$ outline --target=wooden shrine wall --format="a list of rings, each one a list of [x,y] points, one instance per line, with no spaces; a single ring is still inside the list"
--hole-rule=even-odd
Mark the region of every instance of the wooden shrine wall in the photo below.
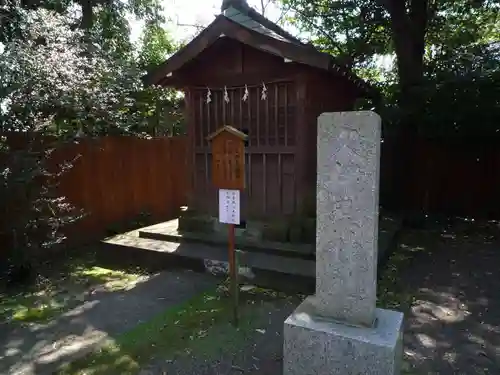
[[[293,82],[276,82],[267,84],[267,100],[261,100],[262,85],[248,86],[248,100],[242,101],[245,91],[245,87],[227,87],[228,103],[224,99],[224,88],[211,88],[211,102],[207,103],[207,88],[189,89],[190,113],[194,126],[190,135],[192,150],[192,203],[197,211],[217,215],[218,210],[217,193],[211,182],[211,151],[207,136],[224,125],[230,125],[248,134],[248,140],[245,157],[246,171],[246,189],[242,195],[242,218],[278,217],[295,213],[296,202],[296,160],[297,143],[295,118],[296,106],[296,94]]]

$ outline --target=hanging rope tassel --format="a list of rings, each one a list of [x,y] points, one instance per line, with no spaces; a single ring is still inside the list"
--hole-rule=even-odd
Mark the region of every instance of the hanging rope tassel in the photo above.
[[[224,101],[227,103],[229,103],[230,100],[229,97],[227,90],[227,88],[228,87],[224,86]]]

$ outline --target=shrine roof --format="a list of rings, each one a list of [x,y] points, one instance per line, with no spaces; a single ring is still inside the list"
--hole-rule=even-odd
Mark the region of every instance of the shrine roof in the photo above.
[[[282,41],[288,42],[301,45],[306,45],[298,39],[275,23],[271,21],[258,12],[247,4],[246,1],[227,1],[221,9],[224,15],[225,16],[233,21],[238,23],[247,28]]]
[[[146,84],[168,85],[176,71],[194,59],[218,40],[225,37],[233,39],[257,49],[283,58],[287,60],[328,71],[345,77],[362,92],[367,96],[374,97],[378,96],[378,91],[368,83],[357,76],[349,69],[342,65],[332,56],[318,50],[310,44],[303,43],[279,26],[266,18],[248,5],[244,0],[228,0],[223,2],[222,13],[208,26],[190,42],[167,60],[149,72],[143,79]]]
[[[248,137],[246,134],[239,130],[231,126],[227,125],[225,125],[213,133],[208,136],[207,139],[209,141],[213,139],[218,135],[223,132],[228,132],[242,139],[242,140],[246,140]]]

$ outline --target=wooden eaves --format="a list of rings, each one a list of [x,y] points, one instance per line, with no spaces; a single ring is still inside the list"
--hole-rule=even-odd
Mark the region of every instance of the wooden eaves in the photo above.
[[[347,69],[339,65],[333,56],[318,50],[311,45],[294,43],[277,39],[247,28],[221,14],[189,43],[157,67],[151,70],[143,79],[146,85],[159,85],[168,86],[175,81],[175,71],[179,69],[199,55],[221,37],[228,37],[262,51],[309,66],[344,76],[367,96],[372,97],[379,97],[378,91],[366,82]]]

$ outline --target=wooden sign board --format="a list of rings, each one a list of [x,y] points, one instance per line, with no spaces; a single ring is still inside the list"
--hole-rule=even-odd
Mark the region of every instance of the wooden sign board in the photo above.
[[[220,189],[241,190],[245,189],[245,147],[244,143],[247,137],[244,133],[230,126],[224,126],[208,137],[212,144],[212,181],[215,187]]]

